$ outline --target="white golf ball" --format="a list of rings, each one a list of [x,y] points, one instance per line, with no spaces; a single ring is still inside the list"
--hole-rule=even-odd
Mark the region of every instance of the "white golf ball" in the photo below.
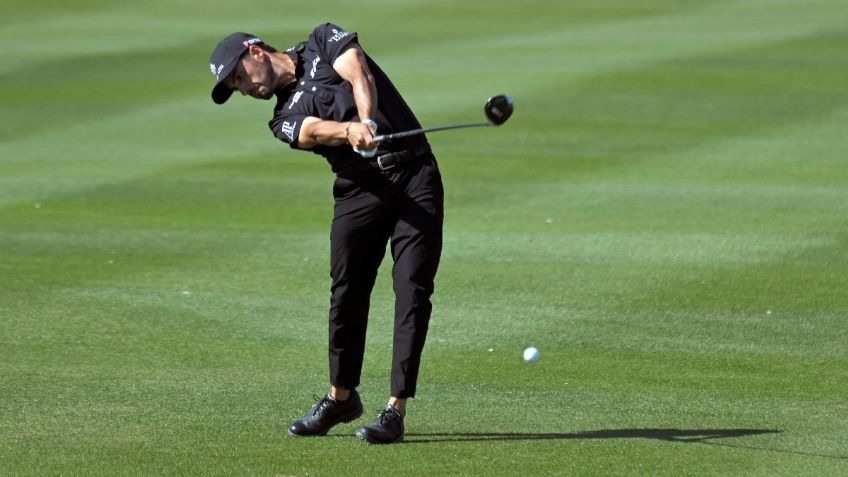
[[[523,358],[525,362],[530,363],[537,362],[540,358],[540,351],[535,347],[532,346],[525,349],[523,353]]]

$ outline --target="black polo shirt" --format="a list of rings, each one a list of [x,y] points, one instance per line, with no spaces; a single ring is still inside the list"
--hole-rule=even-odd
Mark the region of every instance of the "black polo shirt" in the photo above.
[[[299,149],[298,139],[303,120],[307,117],[343,122],[360,120],[352,91],[352,86],[338,75],[332,65],[350,43],[358,43],[357,34],[348,32],[336,25],[329,23],[316,27],[306,42],[288,50],[287,54],[297,61],[295,82],[290,86],[276,93],[277,101],[269,127],[277,138],[289,144],[292,148]],[[421,127],[411,110],[386,75],[372,59],[366,55],[367,64],[375,80],[377,95],[377,112],[373,120],[378,124],[378,134],[387,134]],[[326,158],[334,172],[345,170],[365,160],[346,144],[341,146],[317,145],[309,150]],[[378,155],[422,146],[427,143],[424,134],[379,143]]]

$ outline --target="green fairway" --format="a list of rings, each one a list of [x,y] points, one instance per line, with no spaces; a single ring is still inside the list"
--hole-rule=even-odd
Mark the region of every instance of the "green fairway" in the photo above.
[[[0,33],[0,475],[387,475],[822,475],[848,476],[848,28],[848,7],[840,0],[671,0],[278,2],[141,2],[4,0]],[[481,120],[486,98],[504,92],[515,98],[515,115],[502,127],[430,134],[446,187],[445,245],[417,398],[410,402],[405,445],[368,447],[352,433],[373,418],[388,399],[393,302],[390,259],[384,262],[374,295],[361,393],[367,414],[321,439],[290,439],[285,428],[328,390],[326,349],[333,175],[323,157],[291,151],[266,128],[274,104],[237,97],[222,107],[212,103],[208,57],[218,40],[232,31],[251,31],[278,48],[285,49],[328,20],[360,34],[361,44],[392,78],[424,126]],[[530,344],[542,350],[540,362],[525,365],[520,354]]]

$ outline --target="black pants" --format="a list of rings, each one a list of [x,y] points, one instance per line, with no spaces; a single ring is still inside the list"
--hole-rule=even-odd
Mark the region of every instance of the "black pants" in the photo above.
[[[338,173],[334,186],[335,207],[331,233],[331,304],[329,316],[329,364],[331,385],[351,390],[359,385],[364,353],[371,292],[389,240],[394,264],[392,273],[395,302],[391,395],[400,398],[414,397],[421,357],[427,333],[432,306],[430,301],[442,249],[443,189],[440,174],[434,158],[430,154],[388,171],[379,171],[364,162],[357,170]]]

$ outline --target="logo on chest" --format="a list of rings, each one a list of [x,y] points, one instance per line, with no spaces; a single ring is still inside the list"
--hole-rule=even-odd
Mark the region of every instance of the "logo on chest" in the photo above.
[[[314,79],[317,68],[317,66],[320,61],[320,57],[316,57],[312,62],[312,68],[310,72],[310,76],[313,80]]]
[[[288,108],[289,110],[293,109],[294,105],[298,102],[303,94],[303,91],[297,91],[293,96],[290,104]]]

